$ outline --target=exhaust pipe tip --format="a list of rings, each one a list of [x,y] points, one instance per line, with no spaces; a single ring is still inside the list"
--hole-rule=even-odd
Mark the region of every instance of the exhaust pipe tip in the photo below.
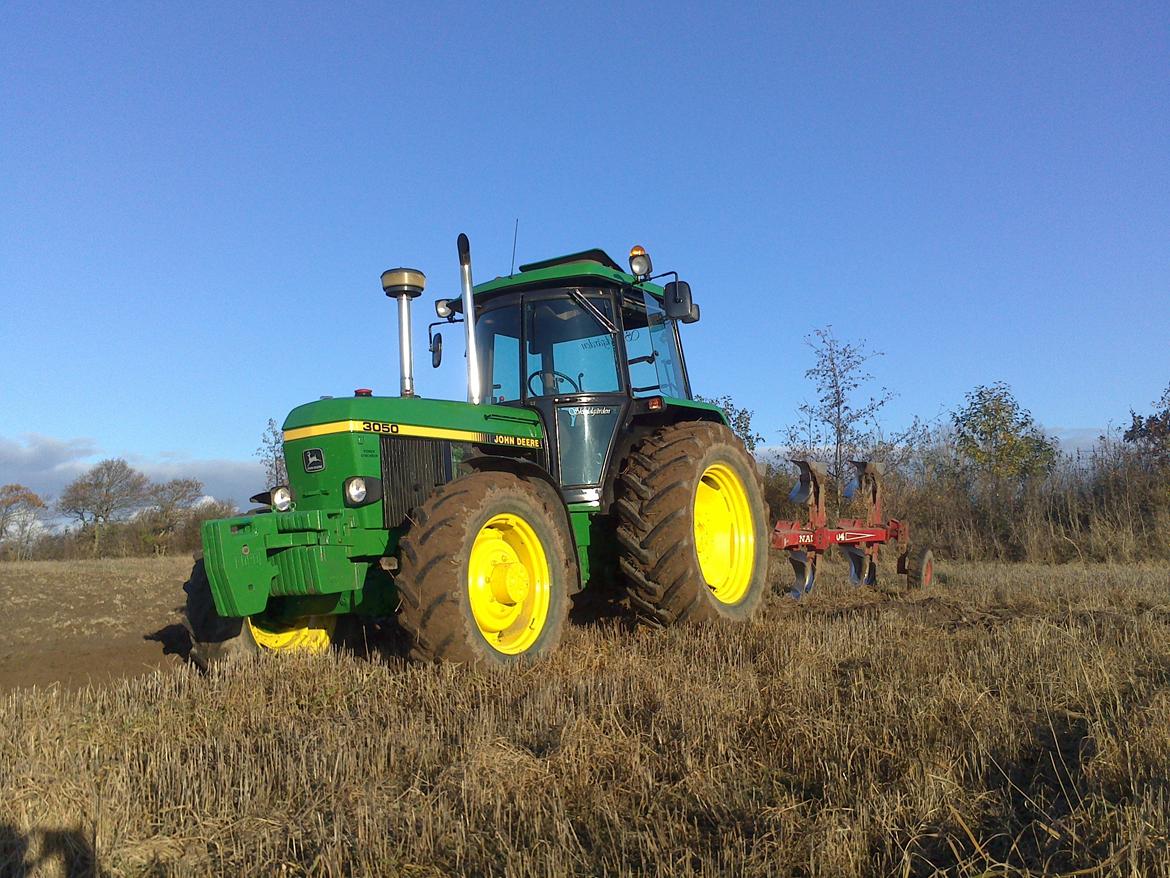
[[[460,275],[466,339],[468,378],[468,403],[479,404],[483,402],[483,397],[479,372],[480,365],[475,330],[475,312],[469,238],[466,234],[460,233],[457,240],[460,268]]]

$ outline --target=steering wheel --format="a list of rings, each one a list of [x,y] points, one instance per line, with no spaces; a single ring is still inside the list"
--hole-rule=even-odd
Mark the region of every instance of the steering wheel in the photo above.
[[[559,380],[563,380],[569,384],[577,393],[581,392],[580,386],[569,376],[561,372],[554,370],[540,370],[538,369],[529,375],[526,383],[531,395],[538,396],[544,395],[542,390],[533,389],[531,385],[532,380],[537,377],[543,375],[551,375],[558,379],[558,388],[559,386]]]

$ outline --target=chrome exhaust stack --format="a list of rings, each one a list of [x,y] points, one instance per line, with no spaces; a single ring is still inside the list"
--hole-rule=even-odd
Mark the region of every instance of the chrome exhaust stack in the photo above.
[[[396,268],[382,272],[381,279],[384,292],[389,297],[397,299],[398,305],[398,319],[401,381],[400,394],[403,398],[415,396],[411,326],[411,300],[421,295],[425,286],[425,275],[420,271],[408,268]]]
[[[457,244],[459,257],[463,312],[465,327],[468,376],[468,403],[479,405],[484,401],[480,380],[479,357],[475,332],[475,319],[469,238],[461,233],[458,237]]]

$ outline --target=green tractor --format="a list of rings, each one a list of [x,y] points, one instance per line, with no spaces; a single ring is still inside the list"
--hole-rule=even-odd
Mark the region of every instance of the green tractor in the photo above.
[[[572,603],[614,588],[641,620],[659,626],[720,618],[747,620],[765,592],[768,555],[766,509],[755,463],[718,408],[692,399],[678,328],[700,318],[688,285],[671,272],[653,277],[649,256],[640,246],[631,250],[628,273],[599,249],[520,266],[519,272],[473,286],[469,241],[461,234],[458,241],[462,296],[435,302],[439,322],[430,324],[433,366],[441,360],[442,336],[434,327],[461,322],[466,335],[468,402],[425,399],[415,394],[409,308],[426,284],[421,271],[394,268],[381,276],[386,295],[397,300],[400,333],[401,395],[381,398],[364,389],[347,398],[325,398],[294,408],[282,426],[288,482],[251,499],[262,507],[244,516],[206,522],[202,531],[203,553],[185,587],[193,656],[200,665],[266,650],[324,650],[353,619],[396,616],[415,660],[505,664],[546,655],[558,646]]]

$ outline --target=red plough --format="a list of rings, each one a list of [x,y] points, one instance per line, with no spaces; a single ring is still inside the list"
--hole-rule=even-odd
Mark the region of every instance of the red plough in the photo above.
[[[851,580],[856,585],[874,585],[877,581],[877,565],[879,546],[896,542],[902,549],[897,562],[897,573],[907,575],[910,587],[928,586],[933,578],[933,558],[929,549],[922,548],[911,557],[908,524],[896,519],[883,520],[882,503],[882,465],[874,462],[852,461],[857,472],[856,479],[845,492],[850,498],[860,491],[864,504],[864,518],[840,519],[835,528],[828,527],[824,492],[826,473],[823,465],[808,460],[792,460],[800,469],[799,481],[788,498],[807,507],[807,522],[779,520],[776,524],[770,541],[773,548],[786,550],[795,573],[795,580],[788,594],[797,599],[812,590],[815,583],[818,558],[831,546],[837,546],[849,559]]]

